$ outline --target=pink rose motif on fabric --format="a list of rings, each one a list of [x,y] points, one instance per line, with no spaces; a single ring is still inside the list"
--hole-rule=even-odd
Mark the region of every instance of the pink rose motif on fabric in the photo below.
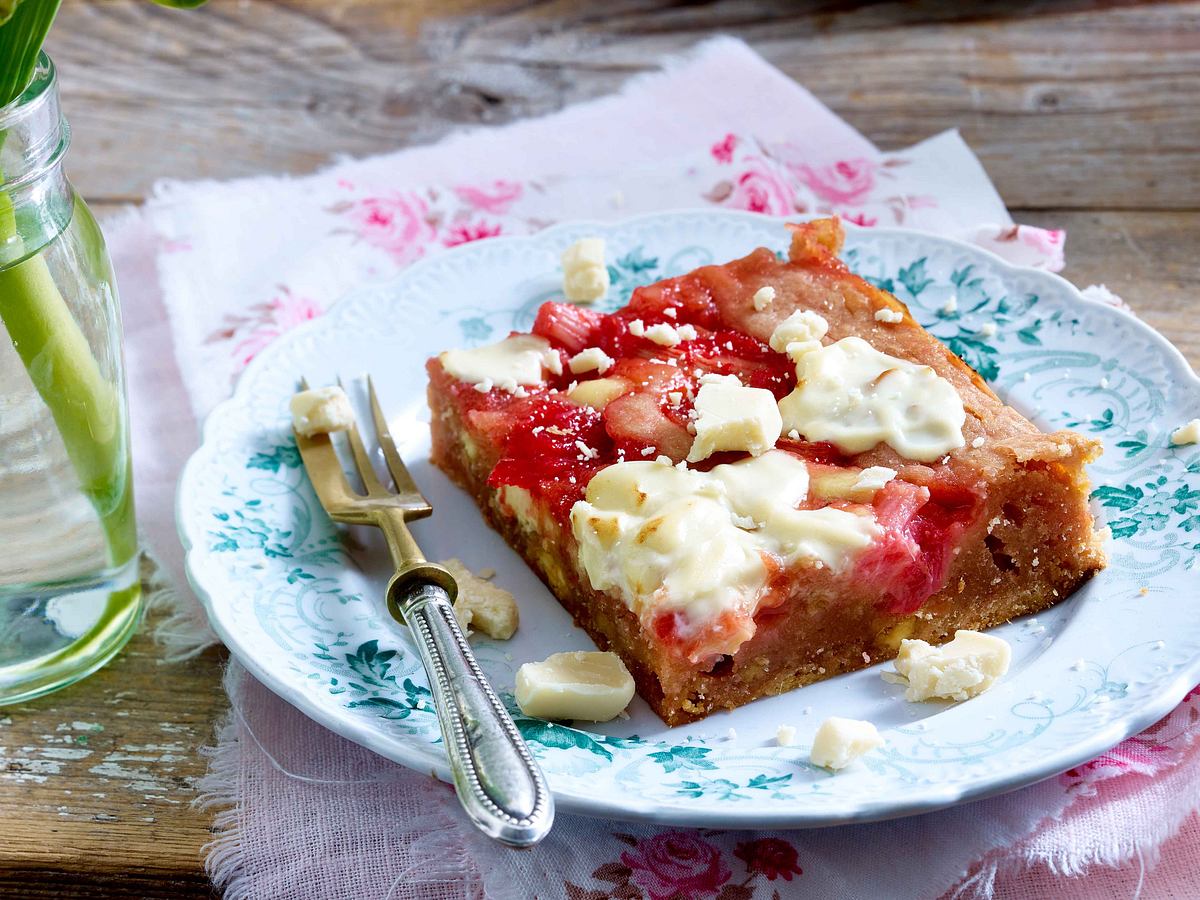
[[[497,223],[489,223],[485,221],[478,222],[461,224],[450,227],[446,236],[442,241],[445,246],[450,247],[500,235],[503,227]]]
[[[847,212],[842,212],[838,214],[843,220],[860,226],[867,227],[875,226],[878,222],[878,217],[869,217],[864,213],[858,213],[854,214]]]
[[[779,838],[763,838],[755,840],[737,843],[733,854],[745,863],[748,873],[762,873],[769,880],[773,881],[779,878],[789,881],[796,875],[802,875],[803,871],[798,863],[798,853],[792,844]]]
[[[828,166],[815,168],[806,164],[796,164],[791,167],[797,178],[812,190],[819,199],[834,204],[858,205],[867,197],[875,185],[877,164],[870,160],[860,158],[840,161]]]
[[[298,325],[322,315],[324,311],[320,304],[310,298],[294,294],[285,286],[280,286],[278,294],[264,303],[254,304],[247,309],[247,314],[226,314],[223,327],[209,335],[204,342],[209,344],[235,341],[230,351],[242,368],[275,340]]]
[[[1071,789],[1087,788],[1099,781],[1127,774],[1152,776],[1178,763],[1200,729],[1200,686],[1188,693],[1178,706],[1162,719],[1144,731],[1124,741],[1100,756],[1068,771],[1059,776],[1060,782]]]
[[[710,151],[713,158],[719,163],[724,164],[732,163],[734,151],[738,143],[738,137],[732,133],[729,133],[721,140],[713,144]]]
[[[453,189],[458,198],[473,209],[501,216],[522,196],[523,188],[519,182],[498,180],[486,185],[479,186],[469,185],[458,186]]]
[[[1065,266],[1064,251],[1066,232],[1061,230],[1052,230],[1023,225],[979,226],[970,237],[973,242],[1001,256],[1011,263],[1045,269],[1054,272],[1060,271]]]
[[[785,215],[795,212],[794,193],[787,180],[774,169],[765,159],[758,157],[749,157],[744,160],[745,168],[733,181],[722,181],[705,195],[705,199],[729,208],[774,215]]]
[[[1045,229],[1029,226],[1018,226],[1018,232],[1021,241],[1046,260],[1046,267],[1051,271],[1060,271],[1065,264],[1064,251],[1066,232],[1058,229]]]
[[[369,244],[389,253],[399,266],[410,263],[423,256],[427,244],[436,238],[436,230],[430,219],[428,206],[422,198],[412,193],[394,193],[387,196],[366,198],[349,204],[346,213],[354,226],[356,235]]]
[[[1153,774],[1172,761],[1162,754],[1169,754],[1171,748],[1139,735],[1125,741],[1098,757],[1065,772],[1059,779],[1069,787],[1090,784],[1108,777],[1133,773],[1148,775]]]
[[[718,890],[731,876],[731,870],[725,863],[718,848],[689,832],[673,830],[638,842],[635,850],[622,852],[621,861],[632,871],[631,880],[645,891],[650,900],[670,900],[677,897],[689,898],[716,894]]]

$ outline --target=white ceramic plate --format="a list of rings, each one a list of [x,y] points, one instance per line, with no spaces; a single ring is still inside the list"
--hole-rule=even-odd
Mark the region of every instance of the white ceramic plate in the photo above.
[[[668,728],[637,698],[630,719],[583,730],[516,716],[564,811],[698,826],[799,827],[909,815],[1009,790],[1068,769],[1154,722],[1200,680],[1200,447],[1169,447],[1170,430],[1200,413],[1200,384],[1178,352],[1153,330],[1122,311],[1088,301],[1058,276],[1011,266],[980,248],[900,229],[850,229],[845,257],[857,271],[896,293],[925,325],[981,372],[1005,398],[1046,428],[1073,427],[1104,440],[1107,453],[1093,468],[1095,509],[1113,529],[1110,567],[1053,612],[997,629],[1014,646],[1014,665],[1001,686],[965,704],[910,704],[873,667],[683,727]],[[485,342],[530,325],[539,303],[558,296],[560,251],[584,234],[605,236],[613,275],[609,307],[623,304],[634,286],[742,255],[759,245],[785,250],[788,236],[780,221],[743,213],[701,211],[658,214],[615,224],[577,224],[552,228],[533,237],[485,240],[446,252],[410,267],[396,281],[349,295],[328,315],[285,336],[253,361],[231,399],[213,412],[179,486],[178,519],[192,580],[221,639],[255,676],[321,724],[399,763],[447,778],[436,718],[426,703],[427,683],[407,631],[390,620],[380,599],[390,566],[378,535],[367,529],[339,530],[324,515],[303,472],[290,433],[287,403],[300,374],[317,384],[372,373],[409,466],[437,512],[413,529],[430,559],[458,556],[477,570],[489,567],[520,600],[522,626],[512,642],[475,641],[478,656],[499,692],[511,692],[517,666],[556,651],[592,646],[533,574],[482,520],[470,499],[430,465],[423,362],[442,349]],[[872,720],[886,737],[887,747],[835,776],[807,764],[810,740],[821,719],[832,714]],[[781,722],[799,728],[795,746],[776,747],[773,735]],[[958,312],[942,311],[953,294]]]

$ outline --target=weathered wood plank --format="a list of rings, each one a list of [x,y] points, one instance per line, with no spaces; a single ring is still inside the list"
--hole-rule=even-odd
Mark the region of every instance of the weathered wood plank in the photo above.
[[[201,848],[210,838],[211,813],[193,808],[195,788],[208,763],[198,750],[212,741],[215,724],[229,704],[219,686],[223,652],[212,650],[189,662],[165,666],[149,632],[159,614],[153,617],[113,663],[83,682],[49,696],[0,711],[0,895],[140,897],[209,896],[210,890],[203,874]]]
[[[142,197],[156,177],[227,177],[275,171],[306,172],[338,153],[368,154],[435,138],[460,125],[502,122],[615,90],[628,76],[718,30],[740,35],[885,148],[907,144],[947,127],[960,126],[1021,220],[1069,229],[1067,277],[1079,284],[1105,282],[1200,366],[1200,323],[1192,311],[1200,286],[1200,210],[1200,142],[1200,3],[1144,4],[1089,2],[808,4],[746,0],[674,7],[644,0],[605,4],[503,0],[368,0],[331,4],[308,0],[215,0],[201,12],[177,13],[137,0],[67,0],[50,47],[62,69],[68,115],[76,131],[71,173],[101,215],[115,207],[104,200]],[[214,651],[183,665],[165,666],[145,631],[112,666],[67,691],[0,713],[0,894],[19,896],[208,896],[200,858],[212,816],[188,805],[205,763],[198,753],[227,704],[218,684],[222,654]]]
[[[1200,2],[1122,6],[1094,3],[972,4],[968,16],[939,4],[802,4],[765,0],[664,8],[651,0],[606,5],[603,14],[590,4],[557,2],[414,3],[220,0],[187,15],[134,0],[67,1],[49,47],[60,63],[69,116],[77,133],[71,171],[90,196],[136,198],[158,177],[228,177],[271,171],[307,172],[338,154],[363,155],[437,138],[459,125],[504,122],[612,91],[627,78],[719,29],[741,36],[885,148],[899,147],[950,127],[960,127],[1011,205],[1032,208],[1200,208],[1200,103]]]

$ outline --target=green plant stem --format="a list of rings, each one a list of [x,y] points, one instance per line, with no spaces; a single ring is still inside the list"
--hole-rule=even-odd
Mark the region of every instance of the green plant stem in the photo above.
[[[41,252],[0,271],[0,317],[37,391],[52,414],[82,489],[95,508],[106,536],[110,565],[122,565],[136,552],[136,534],[131,518],[133,513],[129,454],[122,427],[122,410],[118,392],[102,373],[86,339],[56,284]],[[0,228],[13,227],[12,220],[0,213]],[[0,233],[0,241],[14,236]]]
[[[5,106],[20,96],[32,77],[38,55],[59,8],[60,0],[19,0],[14,4],[7,4],[12,14],[5,20],[0,20],[0,106]],[[0,0],[0,9],[6,5]]]

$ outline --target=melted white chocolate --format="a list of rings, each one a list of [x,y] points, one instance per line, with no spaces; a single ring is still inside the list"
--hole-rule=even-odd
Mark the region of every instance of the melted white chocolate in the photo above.
[[[552,369],[556,362],[561,367],[561,361],[546,339],[530,334],[517,334],[495,343],[471,349],[456,349],[443,352],[439,357],[442,366],[453,378],[472,384],[489,384],[514,392],[517,386],[532,386],[543,382],[543,367]]]
[[[760,456],[716,467],[706,473],[657,462],[622,462],[603,469],[589,483],[585,500],[576,502],[570,515],[583,566],[594,590],[614,590],[643,621],[666,609],[677,613],[677,630],[685,636],[705,627],[727,610],[753,612],[766,589],[769,572],[765,557],[773,557],[786,566],[805,562],[841,572],[882,532],[871,513],[828,508],[805,510],[795,508],[807,496],[808,472],[805,462],[783,451],[771,450]],[[753,633],[753,622],[747,617],[742,632],[727,635],[732,650]]]
[[[966,444],[962,434],[965,412],[957,390],[931,368],[884,354],[859,337],[848,337],[824,347],[811,341],[789,344],[787,350],[796,362],[797,388],[778,403],[785,430],[794,429],[810,441],[829,441],[847,453],[862,453],[884,442],[905,458],[928,462]]]

